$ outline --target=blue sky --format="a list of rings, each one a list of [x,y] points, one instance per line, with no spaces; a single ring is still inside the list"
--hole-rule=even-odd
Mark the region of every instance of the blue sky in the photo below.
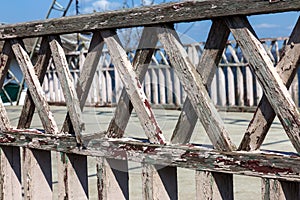
[[[53,0],[8,0],[1,3],[0,22],[9,23],[13,23],[30,21],[44,19]],[[290,33],[299,15],[299,12],[292,12],[288,13],[253,16],[249,17],[251,23],[259,37],[272,37],[289,36]],[[79,0],[79,10],[81,14],[90,13],[96,11],[101,12],[107,10],[112,10],[119,9],[125,6],[131,7],[134,6],[140,6],[142,3],[146,5],[153,0],[128,0],[126,5],[123,0]],[[204,21],[199,23],[187,23],[177,26],[178,33],[183,33],[195,41],[205,41],[210,24],[210,21]],[[67,15],[75,15],[75,0],[73,0],[73,3]],[[55,11],[51,15],[51,17],[59,17],[62,13]],[[66,5],[68,0],[58,0],[59,4]],[[154,2],[159,3],[170,0],[154,0]]]

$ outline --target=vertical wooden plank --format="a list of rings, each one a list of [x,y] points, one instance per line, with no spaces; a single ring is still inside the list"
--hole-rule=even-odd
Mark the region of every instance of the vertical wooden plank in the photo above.
[[[219,68],[218,66],[216,75],[217,81],[218,98],[217,104],[221,106],[226,106],[226,90],[225,75],[223,70],[220,66]]]
[[[246,81],[246,105],[248,106],[252,106],[254,105],[254,101],[253,84],[253,78],[252,73],[249,67],[247,66],[245,70],[246,72],[245,71]]]
[[[37,76],[41,85],[42,85],[47,69],[51,55],[51,52],[49,46],[47,37],[44,37],[42,40],[40,49],[38,55],[37,61],[34,67]],[[24,104],[22,108],[22,109],[17,128],[29,128],[32,120],[35,108],[35,106],[32,98],[28,89],[26,96]]]
[[[15,147],[1,146],[0,163],[0,180],[1,178],[0,187],[0,199],[7,200],[21,200],[22,198],[22,193],[21,172],[21,162],[20,149],[19,147]]]
[[[179,105],[183,103],[183,102],[181,103],[181,87],[179,78],[175,75],[174,76],[174,81],[173,79],[174,89],[174,94],[175,102],[174,102],[176,106],[181,106]]]
[[[48,200],[46,199],[52,200],[52,182],[51,159],[51,151],[33,150],[25,148],[23,150],[23,159],[22,166],[24,194],[25,199],[43,199]]]
[[[248,127],[240,145],[238,149],[245,150],[255,150],[259,148],[263,142],[266,135],[276,115],[270,104],[265,96],[263,96],[253,117]],[[297,23],[290,37],[289,41],[284,50],[285,54],[282,57],[279,63],[277,64],[276,69],[284,84],[289,87],[297,71],[297,67],[300,61],[300,33],[299,35],[300,27],[300,20],[298,19]]]
[[[267,179],[263,178],[262,181],[262,199],[265,200],[291,200],[300,199],[300,193],[299,186],[300,188],[299,182],[281,181],[280,181],[273,179]]]
[[[98,195],[98,199],[129,199],[129,194],[128,181],[129,177],[128,172],[128,166],[127,161],[119,160],[107,159],[99,157],[96,158],[97,162],[97,169]]]
[[[171,67],[171,66],[167,68],[166,69],[166,77],[165,75],[166,81],[166,87],[167,91],[166,89],[167,93],[166,91],[167,95],[167,104],[172,104],[173,102],[173,96],[172,89],[173,91],[172,82],[172,77],[171,73],[172,75],[172,71],[174,75],[174,71]]]
[[[218,96],[217,87],[218,89],[217,84],[217,76],[216,73],[213,77],[212,81],[210,85],[209,92],[210,90],[210,96],[215,106],[216,105],[217,105],[218,98],[217,94]]]
[[[24,46],[22,41],[16,40],[11,41],[11,42],[14,53],[23,73],[24,77],[33,100],[38,112],[40,118],[46,133],[54,134],[58,134],[58,129],[52,113],[48,104],[45,96],[37,76],[36,76],[34,68],[32,64],[28,55],[23,47]]]
[[[197,171],[196,172],[196,199],[199,200],[207,199],[218,200],[233,200],[233,175],[230,174],[216,173]]]
[[[234,75],[231,67],[228,66],[227,69],[228,86],[228,105],[230,106],[234,106],[235,104],[235,92]]]
[[[158,199],[178,199],[177,172],[177,171],[176,167],[168,167],[156,165],[156,166],[144,164],[143,167],[142,175],[143,193],[143,199],[147,200]]]
[[[77,142],[82,145],[81,134],[81,133],[84,129],[84,124],[82,120],[82,113],[81,111],[79,102],[73,81],[73,79],[70,73],[67,61],[65,57],[64,51],[60,44],[60,38],[56,36],[49,38],[50,42],[50,47],[52,54],[53,60],[55,64],[58,75],[64,95],[66,101],[68,113],[70,117],[70,120],[72,123],[76,138]]]
[[[58,199],[61,200],[67,199],[72,200],[80,199],[84,200],[89,198],[88,193],[88,182],[87,161],[87,157],[85,156],[71,154],[61,153],[57,153],[56,156],[57,156],[58,166],[57,165],[58,171],[58,189],[59,187],[58,195]]]
[[[237,103],[239,106],[243,106],[245,105],[244,98],[244,87],[243,74],[241,68],[242,67],[237,67],[237,73],[236,71],[237,75],[236,74],[237,78],[237,84],[236,82],[237,88]]]
[[[156,69],[152,68],[151,71],[152,79],[151,83],[148,83],[152,85],[152,88],[153,94],[151,99],[153,99],[153,104],[156,104],[157,106],[158,102],[158,77],[156,71]]]
[[[161,67],[158,69],[159,73],[158,71],[159,75],[159,90],[160,100],[160,104],[166,104],[166,95],[165,90],[166,90],[165,86],[166,88],[165,80],[165,76],[164,74],[165,68]]]

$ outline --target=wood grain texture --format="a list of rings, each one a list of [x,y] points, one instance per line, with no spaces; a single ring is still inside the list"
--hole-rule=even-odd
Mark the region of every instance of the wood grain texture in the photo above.
[[[155,28],[151,27],[145,27],[142,34],[132,65],[140,82],[143,82],[146,73],[153,54],[155,50],[155,47],[158,41],[157,35],[155,33]],[[125,88],[123,88],[118,104],[115,111],[114,116],[109,125],[108,130],[108,137],[119,138],[123,137],[125,129],[128,123],[133,107]]]
[[[103,49],[104,43],[102,37],[101,37],[99,32],[94,32],[90,44],[88,52],[84,60],[82,67],[85,70],[81,70],[81,73],[79,79],[77,83],[76,88],[77,98],[78,96],[81,112],[83,109],[86,101],[96,72],[101,54]],[[72,131],[73,127],[70,127],[71,121],[70,117],[68,112],[68,114],[63,125],[63,132],[67,132]]]
[[[26,131],[10,131],[12,132],[0,133],[0,144],[4,146],[9,146],[24,147],[43,150],[70,153],[88,156],[92,156],[123,160],[125,158],[129,161],[159,165],[169,166],[226,173],[277,179],[291,181],[300,181],[300,168],[299,166],[300,158],[298,154],[284,153],[265,151],[246,152],[242,151],[223,152],[199,146],[185,145],[165,145],[145,143],[139,140],[119,139],[99,138],[99,135],[95,135],[97,139],[90,138],[89,140],[82,139],[85,141],[85,149],[79,148],[77,146],[76,138],[72,136],[45,134],[37,134]]]
[[[222,20],[213,20],[213,23],[209,33],[207,41],[198,66],[197,65],[197,69],[198,73],[202,76],[203,82],[206,87],[209,87],[212,81],[221,58],[224,49],[229,35],[229,30]],[[186,143],[189,141],[192,134],[195,126],[198,119],[197,114],[194,109],[188,97],[185,101],[177,123],[172,135],[171,140],[172,143]]]
[[[265,95],[264,95],[259,103],[254,115],[247,129],[240,145],[238,149],[245,150],[254,150],[259,149],[264,140],[273,121],[276,115],[271,105]],[[288,42],[284,49],[279,62],[276,66],[276,70],[286,87],[289,88],[296,74],[297,70],[300,60],[300,21],[299,18],[292,32]]]
[[[145,133],[151,142],[156,143],[165,144],[165,140],[161,130],[156,120],[153,112],[149,102],[146,97],[140,82],[128,58],[126,53],[121,44],[118,37],[114,31],[102,31],[101,33],[107,46],[111,56],[114,64],[119,73],[121,79],[126,89],[126,91],[138,116],[141,125],[145,132]]]
[[[37,76],[41,85],[42,85],[47,69],[51,55],[51,53],[47,37],[43,37],[42,41],[41,42],[39,52],[38,54],[36,63],[34,67],[35,71],[35,73]],[[26,96],[24,104],[22,109],[17,127],[20,128],[29,128],[34,114],[35,106],[34,102],[30,94],[30,92],[28,89]]]
[[[187,93],[192,105],[196,112],[214,147],[219,150],[229,151],[235,149],[234,145],[230,139],[227,131],[221,118],[207,92],[203,84],[203,80],[192,64],[185,50],[179,40],[178,36],[173,27],[165,25],[157,28],[159,40],[166,51],[169,57],[171,63],[184,88]]]
[[[245,56],[249,63],[253,73],[255,74],[261,85],[267,98],[282,124],[295,149],[300,153],[300,138],[299,134],[300,124],[300,118],[298,109],[294,103],[286,87],[281,79],[279,75],[276,71],[272,62],[264,49],[262,45],[257,38],[253,30],[246,17],[231,17],[229,18],[225,18],[226,23],[230,29],[233,35],[237,41]]]
[[[171,3],[139,8],[129,9],[117,11],[112,11],[104,13],[96,13],[92,14],[60,18],[61,19],[49,19],[41,21],[37,21],[28,23],[21,23],[17,25],[1,25],[0,30],[0,39],[23,37],[33,37],[37,36],[90,31],[102,29],[117,28],[124,28],[128,27],[150,25],[164,23],[196,21],[213,18],[234,15],[247,15],[282,12],[289,11],[298,11],[300,8],[300,0],[278,1],[275,3],[269,3],[269,1],[255,0],[209,0],[207,1],[190,1]]]
[[[31,62],[29,57],[24,48],[23,42],[20,40],[12,40],[11,42],[13,51],[19,64],[23,74],[25,80],[33,100],[46,133],[51,133],[56,134],[58,133],[58,129],[52,113],[48,104],[46,98],[39,81],[37,76],[36,76],[34,68]]]
[[[70,117],[77,141],[80,144],[82,144],[81,135],[82,131],[84,131],[84,123],[82,119],[82,112],[80,108],[79,99],[78,99],[73,80],[71,73],[70,73],[68,64],[65,56],[64,51],[60,44],[60,38],[55,36],[49,38],[50,42],[50,48],[52,53],[53,61],[54,61],[63,92],[67,107],[68,113]]]

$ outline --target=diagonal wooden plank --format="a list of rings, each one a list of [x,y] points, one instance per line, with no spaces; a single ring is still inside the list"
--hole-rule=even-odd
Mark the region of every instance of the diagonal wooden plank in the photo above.
[[[278,74],[275,69],[272,62],[268,56],[262,45],[257,38],[253,30],[246,17],[227,17],[225,21],[235,38],[239,44],[245,56],[249,63],[252,70],[256,76],[260,83],[263,89],[265,94],[278,117],[293,145],[296,150],[300,153],[300,138],[299,134],[300,124],[300,118],[298,109],[294,103],[286,87]]]
[[[159,39],[161,43],[166,51],[173,66],[184,88],[187,93],[192,105],[196,112],[212,143],[216,149],[224,151],[230,151],[236,148],[231,141],[229,137],[228,133],[222,120],[213,103],[208,94],[204,85],[201,77],[192,64],[186,52],[178,38],[178,36],[174,28],[166,25],[157,28]]]
[[[58,129],[52,113],[48,104],[42,88],[40,84],[37,76],[36,76],[34,68],[31,62],[29,57],[24,48],[24,45],[22,41],[17,39],[11,41],[13,51],[18,62],[20,66],[29,90],[31,94],[33,100],[38,112],[40,118],[46,133],[58,134]]]
[[[140,82],[143,81],[153,54],[158,40],[157,35],[152,33],[155,31],[153,27],[145,27],[142,34],[136,53],[133,60],[133,69],[135,70]],[[129,120],[133,107],[125,88],[123,88],[118,104],[115,111],[113,119],[112,119],[108,128],[107,135],[108,137],[119,138],[123,137],[124,132]]]
[[[106,43],[114,64],[119,73],[121,79],[126,89],[128,95],[137,114],[141,124],[146,134],[150,141],[150,142],[154,143],[165,144],[165,140],[161,130],[156,120],[149,101],[147,99],[144,93],[139,80],[134,71],[125,51],[122,46],[120,41],[115,31],[102,31],[101,34],[104,39],[105,43]]]
[[[79,101],[76,92],[75,87],[73,81],[73,79],[69,70],[69,67],[65,56],[64,51],[60,44],[60,40],[59,36],[50,36],[49,39],[50,43],[50,47],[52,54],[53,59],[58,75],[59,81],[60,81],[63,92],[67,106],[67,108],[73,127],[75,133],[76,139],[79,144],[82,144],[81,135],[81,133],[84,129],[84,124],[82,120],[82,113],[80,107]]]
[[[13,56],[13,54],[10,43],[7,41],[6,41],[3,46],[2,51],[0,55],[0,88],[2,88],[5,80],[5,78],[9,68],[11,59]],[[11,127],[10,123],[6,110],[4,106],[1,97],[0,100],[0,130],[2,131],[9,130]]]
[[[229,35],[229,30],[226,25],[222,20],[213,20],[212,26],[199,63],[197,67],[197,70],[201,76],[203,80],[204,86],[209,87],[211,83],[216,70],[219,63]],[[171,143],[177,143],[181,144],[189,142],[193,131],[198,119],[197,114],[188,98],[184,102],[182,111],[180,115],[172,136],[171,139]]]
[[[249,125],[239,147],[240,150],[255,150],[259,149],[265,138],[269,129],[271,126],[276,114],[273,109],[265,95],[264,94]],[[286,87],[289,88],[297,72],[297,69],[300,62],[300,17],[298,20],[292,32],[288,42],[284,49],[283,53],[279,62],[276,67],[276,70]]]
[[[47,69],[51,55],[51,52],[49,46],[48,39],[49,38],[46,37],[42,38],[41,46],[39,51],[37,61],[34,67],[37,76],[41,85],[42,85]],[[32,120],[35,108],[35,105],[28,89],[26,96],[24,104],[22,109],[17,128],[29,128]]]
[[[100,57],[101,56],[104,44],[103,40],[99,32],[94,32],[90,44],[89,49],[82,67],[84,70],[81,71],[81,74],[77,83],[76,88],[77,95],[80,102],[80,108],[82,111],[88,96],[91,85],[96,72]],[[65,120],[63,127],[63,132],[72,132],[73,127],[70,127],[71,123],[69,114],[68,114]]]

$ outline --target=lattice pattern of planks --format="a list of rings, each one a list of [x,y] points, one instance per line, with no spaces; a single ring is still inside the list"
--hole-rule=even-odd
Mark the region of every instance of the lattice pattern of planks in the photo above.
[[[270,198],[276,193],[285,196],[287,185],[291,185],[288,198],[299,198],[299,154],[257,152],[253,153],[245,152],[259,149],[276,114],[286,133],[297,152],[300,152],[300,118],[298,110],[287,90],[293,80],[300,59],[299,42],[299,19],[285,48],[284,54],[274,69],[274,58],[270,57],[270,50],[265,50],[244,14],[252,14],[300,10],[300,1],[270,3],[266,1],[256,1],[229,0],[222,3],[218,1],[197,1],[160,5],[153,7],[151,12],[145,8],[91,15],[76,17],[24,24],[1,26],[0,31],[0,39],[6,40],[0,57],[0,85],[2,85],[11,60],[15,55],[29,88],[17,129],[12,127],[3,104],[0,100],[0,120],[1,166],[0,177],[1,199],[22,199],[22,185],[25,198],[32,199],[42,198],[49,199],[53,198],[51,159],[51,151],[57,151],[58,163],[58,199],[88,199],[87,156],[97,156],[98,199],[129,199],[128,173],[119,171],[111,167],[114,161],[128,170],[127,160],[143,163],[143,199],[178,199],[177,167],[196,169],[196,180],[197,198],[214,198],[233,199],[233,174],[245,174],[264,178],[263,197]],[[233,144],[221,118],[206,88],[212,83],[214,74],[218,74],[217,65],[221,60],[230,31],[235,38],[262,88],[264,95],[238,149]],[[142,86],[142,81],[147,78],[146,74],[158,41],[162,45],[178,78],[187,95],[182,111],[170,141],[166,141]],[[105,42],[112,60],[121,79],[123,87],[114,116],[104,134],[83,136],[84,125],[82,113]],[[223,15],[221,19],[214,19],[204,50],[197,66],[191,60],[175,30],[172,23],[184,21],[199,20]],[[93,37],[82,67],[85,69],[75,85],[58,35],[69,32],[80,32],[93,30]],[[59,130],[42,89],[42,83],[51,58],[57,71],[67,109],[67,114],[62,131]],[[145,25],[136,54],[131,62],[119,39],[115,29],[127,26],[139,26]],[[136,112],[148,141],[137,140],[131,141],[122,139],[133,108]],[[212,149],[188,145],[198,118],[202,124],[214,148]],[[33,65],[21,39],[33,36],[43,36],[37,62]],[[41,120],[45,133],[38,130],[29,130],[35,108]],[[143,21],[138,20],[131,12],[143,13]],[[226,11],[234,8],[236,16],[227,16]],[[130,19],[126,25],[119,24],[124,19]],[[236,56],[232,56],[235,61],[240,59]],[[106,19],[102,24],[96,21]],[[207,10],[206,15],[199,11]],[[156,18],[158,12],[162,18]]]

